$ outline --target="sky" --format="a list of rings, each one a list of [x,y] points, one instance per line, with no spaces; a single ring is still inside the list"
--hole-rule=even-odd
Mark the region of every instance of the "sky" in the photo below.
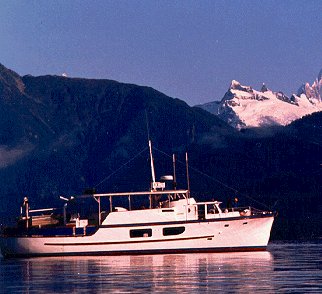
[[[46,0],[32,1],[0,0],[0,63],[21,75],[60,75],[64,73],[71,77],[106,79],[152,87],[172,97],[182,99],[190,105],[200,104],[221,99],[224,95],[233,79],[259,90],[263,82],[273,91],[282,91],[287,95],[292,95],[305,82],[313,82],[322,68],[322,0],[291,1],[223,0],[168,1],[144,0],[110,1],[106,0],[70,1],[61,0],[51,1]]]

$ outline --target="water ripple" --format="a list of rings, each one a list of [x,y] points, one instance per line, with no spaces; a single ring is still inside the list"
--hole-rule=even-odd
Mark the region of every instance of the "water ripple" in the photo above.
[[[61,257],[22,259],[1,259],[0,264],[0,277],[1,289],[6,293],[104,293],[108,292],[119,293],[155,293],[176,292],[184,293],[199,292],[249,293],[257,292],[270,293],[322,293],[322,287],[322,247],[320,242],[316,243],[271,243],[267,252],[211,254],[193,254],[99,257]]]

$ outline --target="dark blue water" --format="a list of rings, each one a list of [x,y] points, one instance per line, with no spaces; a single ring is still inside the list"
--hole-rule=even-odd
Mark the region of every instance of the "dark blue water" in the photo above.
[[[0,260],[0,290],[4,293],[104,293],[111,292],[122,293],[181,292],[196,292],[251,293],[255,292],[274,293],[322,293],[322,242],[314,243],[274,243],[270,244],[267,252],[211,254],[186,254],[108,257],[66,257]]]

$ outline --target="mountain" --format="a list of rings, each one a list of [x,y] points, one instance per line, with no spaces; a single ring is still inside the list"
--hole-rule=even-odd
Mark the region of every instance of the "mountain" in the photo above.
[[[7,223],[17,217],[23,196],[28,196],[32,209],[49,205],[54,207],[61,206],[59,195],[69,196],[82,193],[85,188],[94,187],[99,192],[116,192],[149,188],[150,173],[147,146],[148,137],[153,140],[156,174],[157,178],[172,171],[172,153],[177,154],[177,172],[178,188],[186,188],[186,180],[184,160],[185,152],[189,153],[189,172],[191,176],[191,194],[202,200],[218,199],[224,203],[232,196],[238,196],[242,205],[251,205],[259,208],[276,210],[279,214],[273,229],[272,238],[279,239],[317,238],[322,236],[321,206],[320,202],[322,169],[320,165],[322,161],[322,112],[314,113],[285,126],[236,130],[216,116],[198,107],[190,107],[182,101],[167,96],[151,88],[107,80],[82,79],[59,76],[20,76],[0,64],[0,223]]]
[[[1,178],[0,193],[3,198],[0,204],[0,215],[17,215],[11,210],[19,208],[21,199],[26,195],[38,195],[29,198],[33,201],[55,205],[59,195],[81,194],[84,188],[95,186],[144,149],[147,145],[148,136],[152,139],[155,147],[168,153],[185,151],[188,145],[200,141],[209,130],[217,130],[218,137],[235,131],[218,118],[199,108],[192,108],[182,101],[167,96],[151,88],[105,80],[80,79],[57,76],[48,76],[34,77],[29,75],[22,77],[1,65],[0,70],[0,174]],[[136,162],[138,166],[136,170],[132,168],[130,176],[132,182],[121,177],[120,174],[96,188],[101,191],[126,191],[130,184],[132,189],[149,187],[149,174],[146,170],[147,158],[140,156]],[[139,158],[144,164],[140,166]],[[31,206],[39,206],[34,202]]]
[[[297,95],[293,94],[290,98],[281,92],[273,92],[263,85],[260,91],[255,90],[249,86],[243,86],[237,81],[233,80],[228,90],[220,102],[216,101],[204,104],[198,106],[216,115],[232,126],[239,129],[250,127],[264,127],[276,125],[288,125],[293,121],[311,113],[322,111],[322,69],[317,78],[311,86],[307,83],[301,86]]]

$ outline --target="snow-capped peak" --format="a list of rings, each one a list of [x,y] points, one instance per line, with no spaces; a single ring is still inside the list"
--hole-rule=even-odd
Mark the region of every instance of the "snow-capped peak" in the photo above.
[[[322,69],[319,74],[317,79],[313,82],[312,86],[308,83],[303,84],[298,91],[298,96],[305,95],[308,100],[313,104],[318,104],[322,102]]]
[[[231,84],[229,88],[229,90],[237,90],[247,92],[251,92],[252,90],[252,88],[251,87],[243,86],[237,81],[236,80],[232,80]]]
[[[220,102],[216,102],[216,107],[211,107],[214,102],[205,104],[201,107],[217,115],[222,119],[231,125],[237,128],[255,127],[259,127],[275,125],[286,125],[299,118],[317,111],[322,111],[322,69],[311,87],[309,83],[303,84],[299,90],[297,95],[293,94],[290,98],[280,91],[276,92],[269,89],[263,84],[260,91],[255,90],[250,86],[245,86],[235,80],[232,81],[228,90]]]

